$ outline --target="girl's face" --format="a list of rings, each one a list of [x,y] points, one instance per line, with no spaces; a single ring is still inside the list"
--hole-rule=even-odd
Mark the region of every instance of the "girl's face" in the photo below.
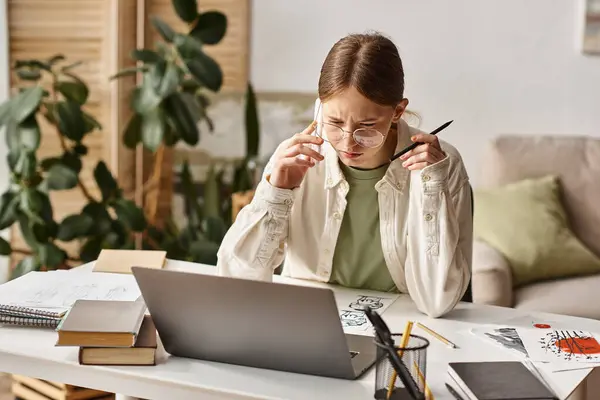
[[[329,141],[336,150],[341,161],[347,166],[365,169],[376,168],[386,163],[393,154],[397,141],[397,134],[395,130],[390,130],[391,124],[399,120],[409,101],[405,99],[396,107],[379,105],[366,98],[352,86],[322,104],[322,115],[323,129],[329,134]],[[363,145],[356,142],[352,133],[358,130],[359,139],[364,138]],[[342,140],[333,140],[335,134]],[[342,128],[343,133],[334,127]],[[368,147],[373,144],[377,147]]]

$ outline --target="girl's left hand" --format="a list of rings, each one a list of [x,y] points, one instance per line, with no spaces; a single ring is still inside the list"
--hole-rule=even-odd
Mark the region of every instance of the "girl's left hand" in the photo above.
[[[418,142],[423,143],[399,158],[403,161],[402,165],[409,170],[420,170],[428,166],[436,163],[444,159],[446,156],[441,148],[437,136],[425,133],[423,134],[418,134],[411,137],[412,142]]]

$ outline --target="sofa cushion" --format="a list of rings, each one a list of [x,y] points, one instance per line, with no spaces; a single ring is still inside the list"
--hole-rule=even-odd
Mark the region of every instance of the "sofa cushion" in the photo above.
[[[476,189],[475,194],[474,233],[475,238],[482,240],[500,252],[507,260],[512,270],[514,286],[520,286],[538,281],[600,273],[600,259],[582,244],[569,228],[567,217],[560,198],[560,185],[557,177],[548,176],[537,179],[527,179],[500,187],[488,189]]]
[[[600,257],[600,213],[598,209],[600,194],[600,138],[573,135],[565,136],[537,135],[504,135],[493,140],[482,158],[483,164],[481,179],[481,185],[496,186],[518,181],[527,178],[535,178],[547,175],[559,175],[563,188],[563,201],[573,232],[587,247]]]
[[[600,320],[600,275],[589,276],[542,282],[526,286],[516,290],[514,294],[515,298],[515,308],[526,310],[546,312],[596,319]]]

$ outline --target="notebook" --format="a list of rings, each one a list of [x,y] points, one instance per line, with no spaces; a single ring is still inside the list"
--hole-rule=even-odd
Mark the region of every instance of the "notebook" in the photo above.
[[[11,305],[2,304],[0,307],[0,324],[30,327],[39,327],[55,329],[57,327],[65,313],[65,311],[57,311],[34,309],[33,308]]]
[[[449,364],[447,382],[457,393],[461,393],[467,397],[462,400],[557,400],[556,396],[520,362],[506,361],[508,362],[457,362]]]
[[[58,335],[57,346],[106,347],[130,347],[134,346],[146,309],[145,302],[139,301],[77,300],[57,328]]]
[[[107,249],[102,249],[93,267],[93,272],[101,272],[120,273],[131,274],[131,266],[140,266],[148,268],[163,268],[166,260],[166,251],[154,250],[129,250]]]
[[[149,315],[145,315],[134,347],[122,348],[124,347],[80,347],[79,354],[79,363],[83,365],[155,365],[155,361],[157,346],[157,335],[154,323]]]

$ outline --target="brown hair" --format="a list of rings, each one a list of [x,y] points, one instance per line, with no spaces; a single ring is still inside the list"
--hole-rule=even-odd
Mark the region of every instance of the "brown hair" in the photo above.
[[[352,34],[345,37],[336,42],[328,54],[321,69],[318,90],[320,100],[324,102],[350,87],[355,87],[363,96],[380,105],[395,107],[404,97],[404,72],[402,62],[397,48],[391,40],[379,33],[366,33],[364,34]]]

